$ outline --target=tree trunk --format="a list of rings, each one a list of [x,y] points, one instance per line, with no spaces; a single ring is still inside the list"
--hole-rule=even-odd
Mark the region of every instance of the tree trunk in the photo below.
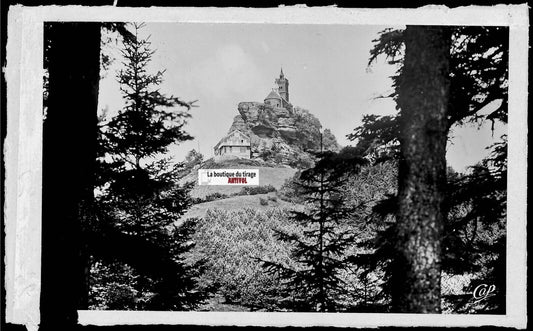
[[[444,189],[446,178],[446,153],[449,82],[450,33],[446,27],[410,26],[405,30],[405,53],[404,64],[398,87],[398,104],[400,108],[400,132],[401,153],[399,171],[399,181],[397,227],[397,247],[393,280],[392,304],[395,312],[428,313],[440,313],[441,309],[441,241],[443,225],[446,215],[443,209]]]
[[[50,41],[50,47],[47,51],[45,64],[49,73],[48,108],[43,126],[43,184],[42,237],[41,330],[55,330],[74,326],[77,322],[77,308],[86,308],[87,289],[86,282],[87,263],[83,248],[80,217],[85,204],[92,199],[95,160],[96,156],[96,135],[100,48],[100,23],[50,23],[45,30],[45,38]]]

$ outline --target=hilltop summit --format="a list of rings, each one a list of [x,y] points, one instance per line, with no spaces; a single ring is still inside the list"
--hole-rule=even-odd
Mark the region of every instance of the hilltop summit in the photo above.
[[[275,79],[276,87],[266,97],[263,102],[239,102],[237,109],[239,114],[235,116],[227,135],[215,146],[215,160],[222,160],[234,158],[247,158],[274,162],[281,165],[286,165],[298,168],[308,166],[312,159],[309,151],[320,151],[320,131],[322,126],[318,119],[307,110],[292,105],[289,101],[289,82],[281,70],[279,78]],[[340,147],[331,131],[327,129],[323,131],[322,139],[323,143],[323,150],[337,151]]]

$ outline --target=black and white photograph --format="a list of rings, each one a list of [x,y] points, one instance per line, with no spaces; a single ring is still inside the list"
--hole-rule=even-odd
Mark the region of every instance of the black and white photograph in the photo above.
[[[157,21],[140,15],[134,19],[44,20],[41,28],[42,79],[37,79],[42,95],[32,97],[41,108],[40,129],[25,128],[42,139],[41,151],[30,158],[40,158],[39,246],[40,250],[40,326],[50,327],[62,319],[74,323],[85,315],[122,311],[165,312],[242,313],[243,318],[254,313],[318,313],[327,316],[398,316],[411,314],[507,317],[512,309],[509,234],[513,226],[525,229],[525,216],[510,218],[509,201],[509,188],[510,143],[525,147],[525,134],[510,139],[510,113],[524,122],[527,104],[509,101],[513,85],[510,75],[511,24],[414,24],[391,21],[315,24],[308,22],[200,22],[172,19]],[[5,270],[17,293],[17,267]],[[6,215],[17,217],[25,208],[6,209]],[[10,179],[15,184],[24,171],[20,168]]]

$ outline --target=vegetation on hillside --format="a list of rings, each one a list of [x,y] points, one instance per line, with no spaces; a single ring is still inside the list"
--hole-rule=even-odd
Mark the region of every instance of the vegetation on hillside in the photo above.
[[[193,238],[196,244],[189,257],[193,262],[206,260],[205,271],[200,278],[200,284],[207,288],[212,288],[214,292],[223,297],[226,303],[236,303],[249,309],[276,310],[279,304],[280,280],[265,273],[261,267],[259,259],[274,259],[283,263],[291,263],[288,250],[285,244],[277,240],[274,235],[274,230],[279,229],[294,232],[299,231],[287,221],[287,212],[280,209],[272,209],[265,211],[244,208],[236,211],[228,211],[221,209],[209,210],[204,218],[199,220],[197,229]]]

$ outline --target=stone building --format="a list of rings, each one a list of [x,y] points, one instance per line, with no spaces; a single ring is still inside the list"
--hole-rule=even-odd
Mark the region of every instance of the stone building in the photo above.
[[[272,90],[267,96],[264,100],[264,103],[276,107],[281,108],[285,108],[290,105],[289,100],[289,83],[288,79],[284,75],[282,68],[279,77],[275,79],[275,83],[277,84],[277,88],[272,89]]]
[[[220,140],[218,144],[214,148],[215,161],[236,158],[242,158],[251,159],[251,149],[250,138],[245,134],[236,128],[235,130],[233,130]]]
[[[275,79],[276,88],[271,91],[264,100],[264,103],[254,102],[243,102],[239,103],[239,109],[240,115],[236,116],[228,134],[220,140],[214,148],[214,160],[218,161],[237,158],[242,158],[249,159],[257,157],[258,149],[272,148],[272,134],[277,126],[281,132],[288,134],[292,129],[291,119],[292,113],[292,106],[289,102],[289,82],[281,69],[279,77]],[[257,124],[252,128],[246,126],[243,116],[247,112],[246,120],[250,123],[261,123],[262,113],[268,114],[275,122],[269,123],[275,127]],[[264,139],[269,140],[268,147],[262,146],[257,146],[257,139]],[[254,145],[254,154],[252,151],[252,138]],[[265,109],[266,105],[270,106]]]

